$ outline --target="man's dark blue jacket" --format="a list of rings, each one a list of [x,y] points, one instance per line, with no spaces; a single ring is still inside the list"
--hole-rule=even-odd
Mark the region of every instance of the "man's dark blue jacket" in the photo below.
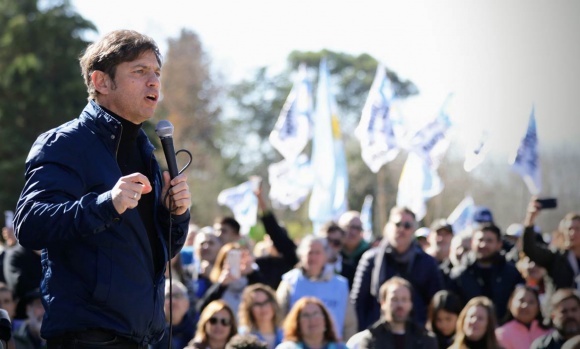
[[[26,183],[18,202],[15,218],[15,231],[22,246],[42,251],[43,278],[41,288],[46,311],[41,330],[42,337],[48,339],[71,332],[94,328],[109,330],[142,344],[157,342],[164,332],[165,322],[163,309],[164,301],[165,264],[168,259],[167,246],[169,241],[170,215],[160,202],[162,182],[161,170],[153,154],[154,148],[142,129],[136,141],[150,171],[156,212],[154,219],[159,242],[165,252],[164,266],[155,266],[147,232],[137,209],[130,209],[119,215],[113,206],[111,190],[122,175],[116,160],[116,156],[122,130],[121,124],[91,100],[78,118],[38,136],[27,158],[25,175]],[[171,255],[178,253],[184,243],[190,217],[189,212],[180,216],[172,216],[171,229]]]

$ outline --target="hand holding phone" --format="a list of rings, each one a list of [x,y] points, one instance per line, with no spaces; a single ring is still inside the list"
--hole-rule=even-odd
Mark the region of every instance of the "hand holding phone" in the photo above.
[[[557,207],[557,198],[541,198],[534,200],[540,205],[540,209],[553,209]]]
[[[234,278],[238,278],[241,277],[241,250],[235,249],[231,249],[228,253],[226,258],[229,268],[230,273]]]

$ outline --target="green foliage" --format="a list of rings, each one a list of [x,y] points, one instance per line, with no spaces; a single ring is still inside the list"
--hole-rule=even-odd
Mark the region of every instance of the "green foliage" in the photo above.
[[[0,145],[0,167],[3,179],[0,183],[0,210],[13,210],[24,183],[23,171],[25,159],[33,142],[39,134],[77,116],[86,102],[86,89],[80,76],[78,57],[88,43],[80,38],[87,31],[95,30],[94,25],[73,12],[67,0],[44,2],[44,9],[38,9],[36,0],[3,0],[0,4],[0,137],[3,141]]]

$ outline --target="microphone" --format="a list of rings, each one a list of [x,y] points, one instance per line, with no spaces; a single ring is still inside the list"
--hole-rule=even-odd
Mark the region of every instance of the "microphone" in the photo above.
[[[171,179],[175,178],[179,173],[177,165],[176,156],[173,143],[173,135],[174,127],[169,121],[165,120],[160,120],[156,126],[155,131],[160,138],[162,145],[167,164]]]

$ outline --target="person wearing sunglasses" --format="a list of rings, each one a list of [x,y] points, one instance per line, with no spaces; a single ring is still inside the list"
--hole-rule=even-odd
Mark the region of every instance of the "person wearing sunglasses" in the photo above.
[[[195,336],[189,343],[186,349],[224,349],[229,340],[237,333],[237,327],[234,314],[231,308],[222,300],[215,300],[207,305],[200,315]]]
[[[324,304],[319,298],[313,297],[301,297],[294,305],[286,317],[283,325],[284,331],[284,342],[277,346],[276,349],[303,349],[308,348],[331,349],[346,349],[345,343],[340,342],[336,334],[332,316]]]
[[[277,302],[275,293],[273,289],[267,285],[261,283],[257,283],[246,288],[243,293],[238,313],[239,323],[238,331],[242,334],[253,334],[259,339],[267,344],[268,349],[273,349],[282,342],[283,336],[283,332],[280,326],[281,318],[280,308]]]
[[[399,276],[409,281],[413,287],[412,301],[413,305],[413,320],[421,325],[425,325],[427,316],[427,307],[434,294],[443,288],[443,279],[436,260],[421,249],[415,241],[414,234],[417,225],[414,213],[409,208],[396,206],[391,209],[388,220],[383,231],[383,237],[378,246],[364,253],[358,265],[350,297],[355,306],[358,319],[359,332],[363,330],[378,320],[380,316],[380,309],[379,288],[385,281],[394,276]]]
[[[356,269],[356,268],[343,257],[341,253],[344,243],[346,233],[335,221],[330,221],[325,224],[321,228],[318,235],[327,239],[329,247],[328,263],[334,268],[335,273],[344,277],[348,280],[349,290],[352,286]]]

